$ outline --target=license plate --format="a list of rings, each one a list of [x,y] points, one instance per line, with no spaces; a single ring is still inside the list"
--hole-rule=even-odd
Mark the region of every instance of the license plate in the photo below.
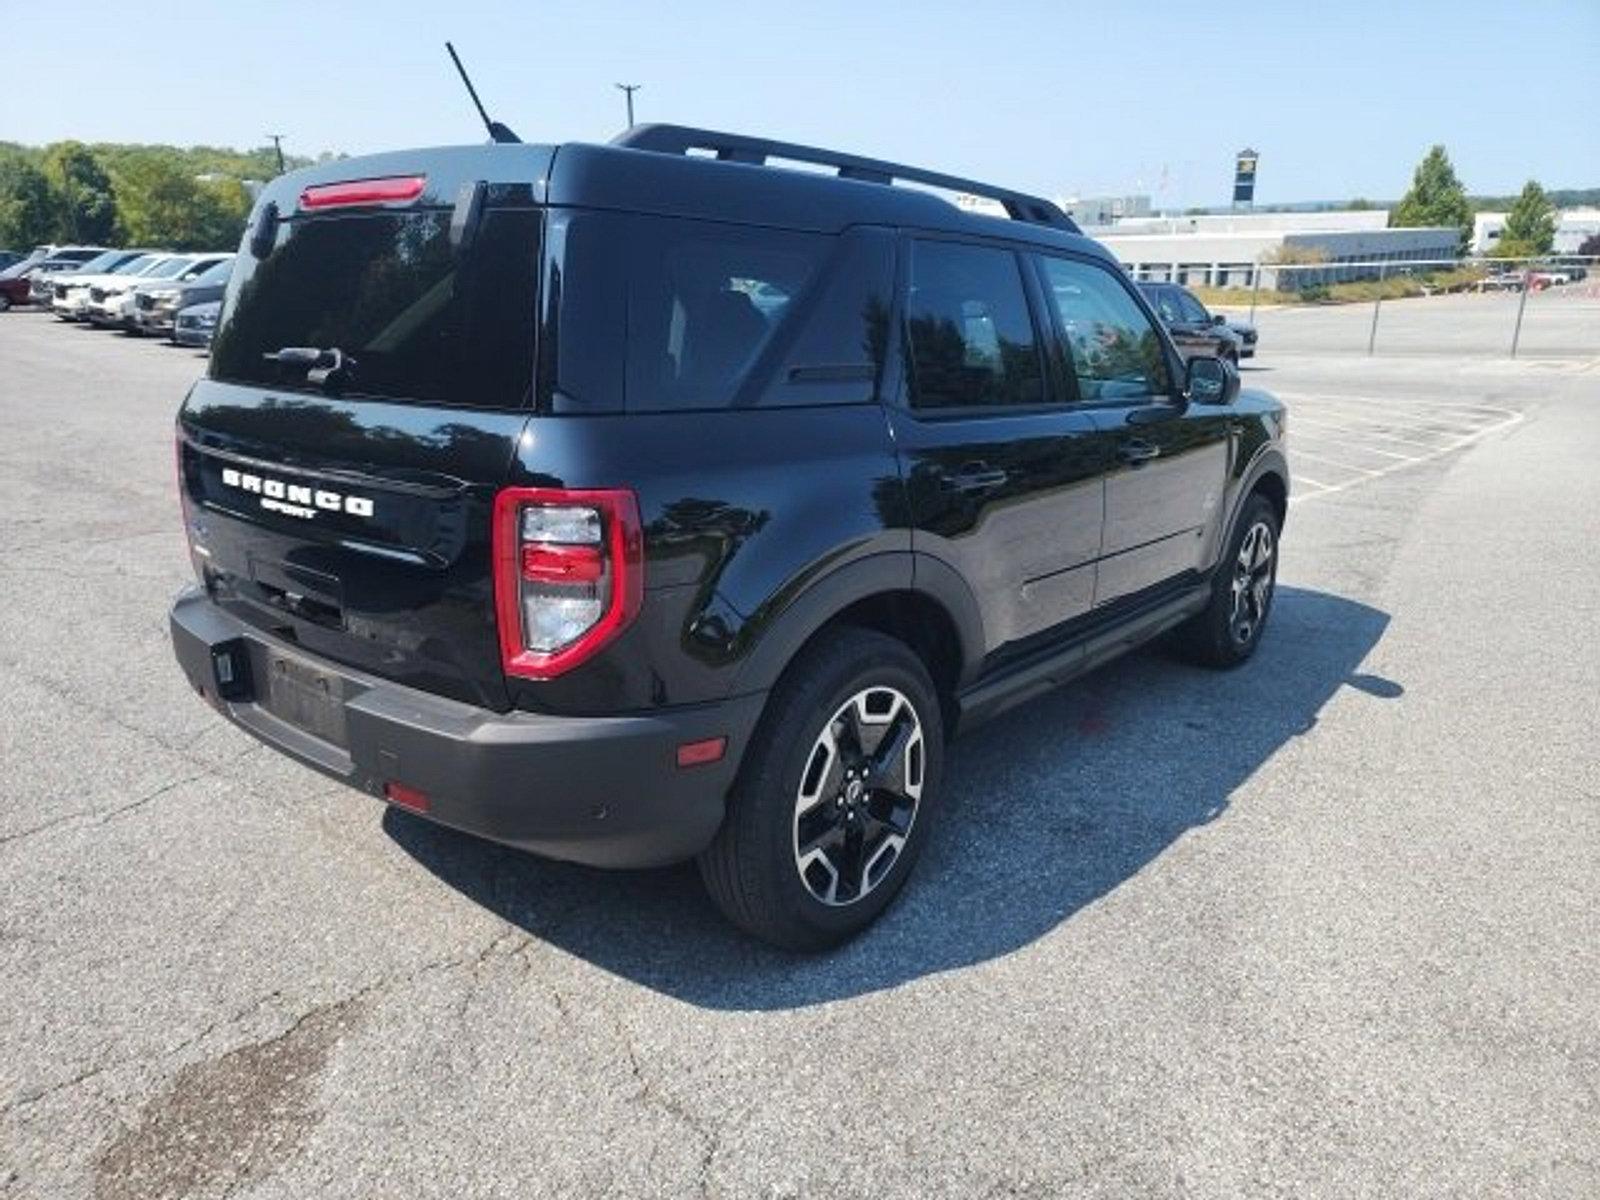
[[[345,717],[342,690],[338,678],[305,660],[269,650],[266,656],[265,688],[258,689],[259,702],[272,714],[318,738],[342,747],[346,742]]]

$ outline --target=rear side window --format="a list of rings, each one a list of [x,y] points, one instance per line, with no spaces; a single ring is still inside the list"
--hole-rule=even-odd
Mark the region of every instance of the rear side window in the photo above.
[[[857,403],[873,400],[886,342],[893,263],[893,238],[883,231],[859,230],[836,236],[667,217],[569,211],[552,218],[550,293],[554,332],[546,346],[545,377],[557,411],[688,411],[760,404],[764,406]]]
[[[665,219],[642,222],[632,269],[628,311],[628,406],[630,410],[716,408],[728,405],[776,331],[817,274],[826,250],[826,239],[800,234]]]
[[[1037,404],[1043,400],[1043,378],[1040,357],[1018,260],[1011,251],[988,247],[935,241],[914,242],[906,314],[914,406],[920,409]]]
[[[283,223],[276,246],[264,261],[242,251],[235,262],[224,312],[212,350],[212,376],[217,379],[285,390],[312,390],[305,365],[267,357],[288,346],[340,351],[346,362],[344,394],[458,406],[509,408],[524,406],[530,393],[539,233],[538,209],[487,209],[468,253],[459,253],[450,238],[450,209],[300,218]]]

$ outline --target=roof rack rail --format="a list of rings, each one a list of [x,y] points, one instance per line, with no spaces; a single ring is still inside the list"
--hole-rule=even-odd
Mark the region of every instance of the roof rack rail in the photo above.
[[[890,185],[901,179],[999,201],[1011,219],[1049,226],[1075,233],[1081,232],[1073,220],[1052,201],[981,182],[897,163],[872,159],[836,151],[756,137],[669,124],[646,124],[632,127],[613,139],[614,146],[685,156],[692,150],[710,151],[718,160],[763,165],[769,157],[834,167],[839,178]]]

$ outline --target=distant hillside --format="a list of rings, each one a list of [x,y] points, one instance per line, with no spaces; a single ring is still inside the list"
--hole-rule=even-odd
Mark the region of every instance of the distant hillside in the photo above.
[[[224,147],[204,146],[181,147],[159,144],[91,143],[87,147],[109,170],[116,171],[141,158],[157,157],[177,162],[194,173],[226,175],[241,179],[269,179],[278,174],[276,151],[270,146],[243,150]],[[0,141],[0,156],[14,154],[36,165],[42,163],[48,148]],[[309,165],[316,160],[307,157],[285,154],[285,166],[290,170]]]
[[[1256,204],[1250,212],[1309,212],[1352,209],[1381,209],[1392,210],[1400,204],[1398,198],[1377,200],[1364,198]],[[1600,207],[1600,187],[1547,189],[1547,194],[1556,208]],[[1516,199],[1515,195],[1494,196],[1469,194],[1468,201],[1475,211],[1504,211],[1509,209]],[[1228,206],[1210,206],[1185,210],[1187,215],[1225,214],[1233,210]]]

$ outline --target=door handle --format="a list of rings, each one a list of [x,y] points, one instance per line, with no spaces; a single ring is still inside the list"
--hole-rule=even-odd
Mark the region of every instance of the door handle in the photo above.
[[[1159,446],[1140,440],[1132,440],[1121,444],[1117,452],[1118,456],[1123,462],[1136,466],[1159,456],[1161,451]]]
[[[967,463],[958,471],[941,475],[941,486],[947,490],[968,494],[994,490],[1004,485],[1010,479],[1006,470],[990,467],[983,462]]]

